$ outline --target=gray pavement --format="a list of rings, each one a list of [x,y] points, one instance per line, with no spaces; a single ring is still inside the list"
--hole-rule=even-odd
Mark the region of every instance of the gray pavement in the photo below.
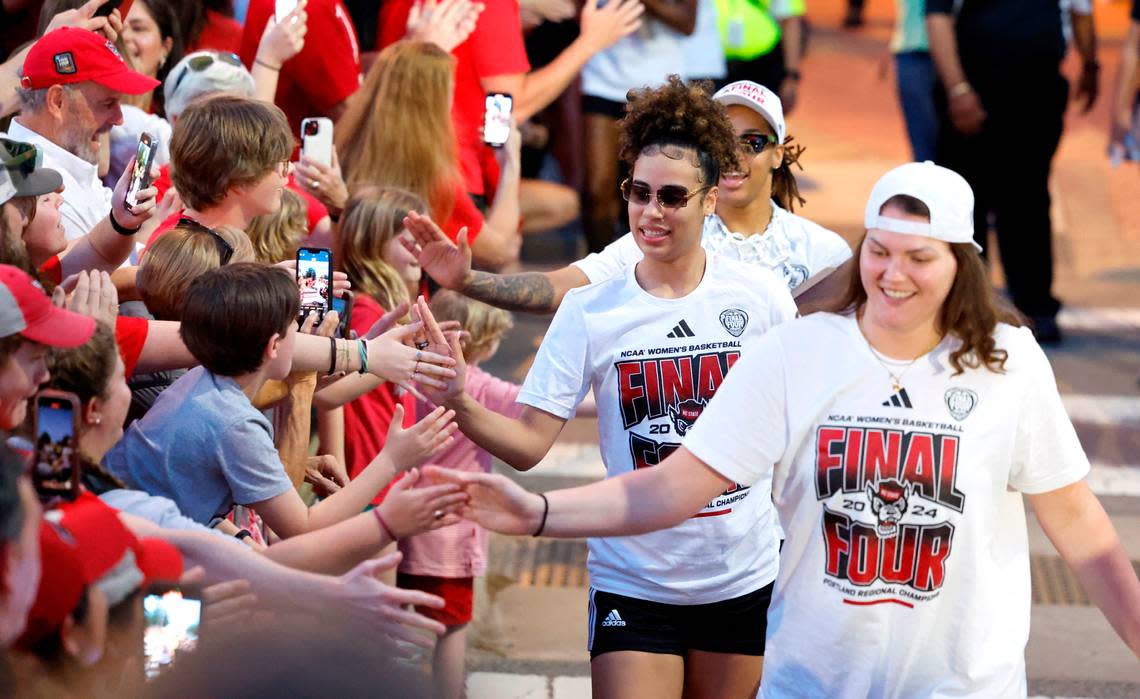
[[[1089,482],[1101,497],[1133,561],[1140,561],[1140,203],[1140,171],[1134,166],[1111,170],[1104,156],[1105,98],[1089,116],[1071,112],[1053,176],[1057,290],[1067,307],[1061,319],[1067,342],[1048,351],[1068,410],[1095,468]],[[805,66],[800,106],[789,118],[789,132],[808,148],[803,159],[808,204],[801,213],[854,241],[859,234],[864,200],[875,179],[888,168],[909,159],[886,48],[893,2],[868,0],[868,28],[854,34],[837,31],[843,0],[818,0],[810,5],[815,31]],[[588,698],[588,656],[585,650],[586,591],[575,541],[559,549],[494,537],[490,575],[480,584],[469,654],[469,697]],[[1031,697],[1140,697],[1140,665],[1074,583],[1030,513],[1029,526],[1035,590],[1031,634],[1026,653]],[[569,422],[554,453],[530,474],[516,476],[534,491],[576,485],[601,477],[595,424],[585,419]],[[498,375],[521,381],[549,319],[516,315],[516,326],[489,368]],[[1104,90],[1110,89],[1124,25],[1125,3],[1096,3]],[[574,241],[552,238],[527,241],[531,269],[563,265]],[[1001,284],[1000,264],[993,277]]]

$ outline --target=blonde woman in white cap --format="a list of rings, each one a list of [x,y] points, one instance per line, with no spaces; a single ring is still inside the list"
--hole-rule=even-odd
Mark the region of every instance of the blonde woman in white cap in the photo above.
[[[739,169],[722,174],[719,184],[723,197],[718,201],[715,214],[705,218],[701,245],[712,253],[769,268],[784,278],[802,314],[826,307],[844,290],[853,268],[851,250],[841,236],[791,212],[796,203],[802,204],[792,169],[803,149],[788,136],[779,97],[767,88],[747,80],[730,84],[712,96],[714,101],[724,106],[738,138]],[[471,252],[462,234],[456,246],[429,218],[416,215],[405,222],[418,243],[415,247],[422,268],[443,286],[489,304],[510,310],[550,313],[557,309],[568,290],[612,278],[643,257],[631,232],[602,250],[556,271],[500,275],[471,269]]]
[[[1063,408],[1048,361],[1031,334],[997,300],[972,239],[973,194],[961,176],[931,163],[911,163],[888,172],[874,188],[864,216],[867,233],[858,253],[859,273],[840,312],[815,314],[772,329],[742,357],[677,451],[657,466],[580,488],[535,495],[497,474],[450,475],[450,480],[466,483],[471,500],[464,514],[501,533],[572,537],[624,536],[669,527],[691,515],[728,484],[772,480],[774,501],[787,536],[768,618],[766,653],[760,697],[1026,696],[1025,654],[1031,603],[1029,557],[1022,493],[1028,497],[1043,529],[1121,638],[1140,657],[1140,584],[1111,522],[1084,480],[1090,466]]]

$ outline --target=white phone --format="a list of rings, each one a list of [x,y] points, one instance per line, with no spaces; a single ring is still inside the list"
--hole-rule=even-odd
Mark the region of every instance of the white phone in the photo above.
[[[295,9],[298,4],[298,0],[275,0],[275,22],[279,22]]]
[[[513,99],[510,94],[502,93],[491,93],[486,95],[483,134],[483,141],[494,148],[502,147],[509,138],[511,129],[511,118],[513,110]]]
[[[333,141],[333,123],[329,118],[320,117],[318,118],[305,118],[301,125],[301,153],[304,157],[330,167],[332,163]]]

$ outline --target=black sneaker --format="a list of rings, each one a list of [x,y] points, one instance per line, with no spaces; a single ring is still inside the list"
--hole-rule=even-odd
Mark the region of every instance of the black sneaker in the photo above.
[[[1054,346],[1058,345],[1063,341],[1062,334],[1056,320],[1056,316],[1035,316],[1031,318],[1031,326],[1035,337],[1038,343],[1043,346]]]

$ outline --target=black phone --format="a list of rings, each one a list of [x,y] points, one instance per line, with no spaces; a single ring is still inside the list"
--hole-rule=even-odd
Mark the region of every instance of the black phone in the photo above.
[[[131,4],[131,0],[109,0],[97,8],[94,14],[95,17],[108,17],[116,8],[120,9],[120,14],[124,19],[129,10]]]
[[[347,337],[351,324],[351,315],[354,303],[354,294],[350,291],[346,290],[341,297],[333,297],[332,304],[332,309],[338,313],[339,318],[336,336],[342,338]]]
[[[195,588],[184,586],[153,586],[142,599],[145,624],[144,641],[144,658],[146,678],[150,680],[175,663],[179,656],[193,650],[198,642],[202,608],[200,591]]]
[[[296,254],[296,279],[299,289],[300,307],[298,321],[300,325],[312,310],[318,312],[317,323],[321,322],[325,312],[332,308],[332,251],[326,248],[300,247]]]
[[[32,470],[33,485],[42,502],[49,505],[62,500],[72,501],[79,495],[80,479],[80,454],[78,446],[79,402],[75,394],[44,389],[35,396],[34,428],[36,437]]]
[[[513,106],[513,99],[510,94],[502,93],[489,93],[485,99],[485,110],[483,130],[483,141],[494,148],[503,147],[510,135]]]
[[[157,149],[157,140],[144,131],[140,136],[136,153],[135,163],[125,196],[125,200],[129,207],[134,207],[138,203],[136,199],[138,192],[150,186],[151,182],[150,172]]]

